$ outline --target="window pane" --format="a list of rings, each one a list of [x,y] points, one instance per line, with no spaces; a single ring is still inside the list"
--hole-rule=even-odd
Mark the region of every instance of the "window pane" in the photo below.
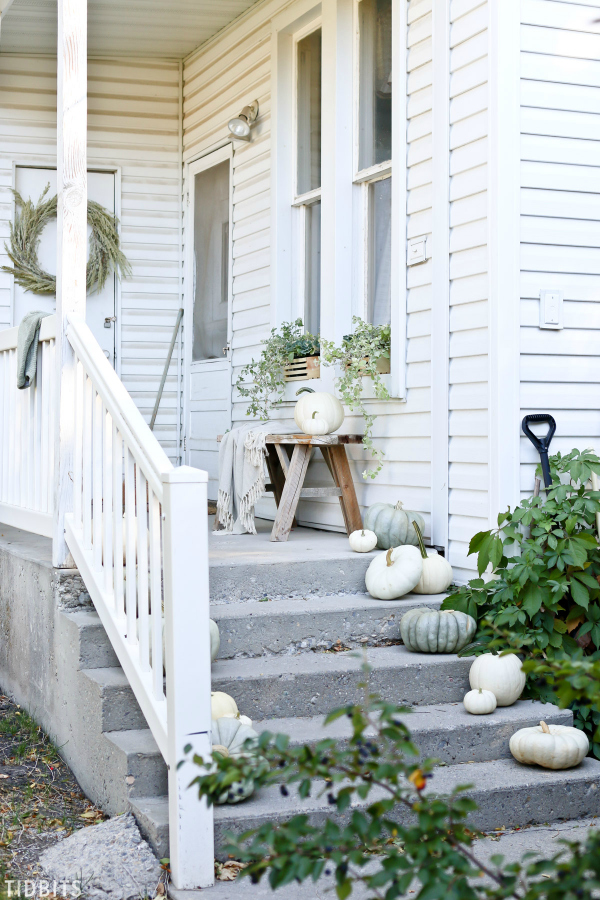
[[[304,320],[305,330],[312,334],[318,335],[320,331],[320,291],[321,269],[321,203],[319,202],[305,208],[305,315]]]
[[[219,358],[223,358],[223,349],[227,343],[229,263],[229,162],[224,162],[195,176],[194,244],[195,260],[195,271],[192,361]]]
[[[370,252],[368,306],[368,322],[379,325],[389,324],[391,317],[391,177],[374,183],[369,186],[370,228]]]
[[[297,195],[319,188],[321,184],[321,30],[319,29],[299,41],[297,45],[297,178]]]
[[[359,56],[359,170],[391,159],[392,87],[392,13],[391,0],[361,0],[359,7]]]

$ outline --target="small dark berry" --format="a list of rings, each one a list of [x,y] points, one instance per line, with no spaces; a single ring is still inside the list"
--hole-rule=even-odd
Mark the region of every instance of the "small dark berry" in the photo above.
[[[328,802],[330,805],[334,805],[336,803],[336,799],[333,793],[329,793],[327,796]]]
[[[240,794],[240,795],[244,793],[244,788],[240,786],[237,790],[238,794]]]
[[[253,884],[257,884],[259,883],[259,879],[257,875],[253,873],[252,875],[251,873],[251,883]]]
[[[287,787],[285,785],[281,785],[280,788],[280,792],[282,796],[288,796],[289,794]]]
[[[327,876],[331,875],[331,870],[329,869],[325,869],[325,875]]]
[[[346,716],[351,719],[353,716],[353,714],[351,710],[347,711]]]

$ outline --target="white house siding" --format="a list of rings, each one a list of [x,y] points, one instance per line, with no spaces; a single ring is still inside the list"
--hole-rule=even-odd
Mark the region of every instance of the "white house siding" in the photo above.
[[[250,144],[234,143],[233,315],[232,380],[236,381],[242,367],[260,354],[260,341],[268,335],[272,320],[270,225],[271,144],[270,140],[271,18],[288,4],[277,2],[260,4],[184,62],[184,160],[188,162],[227,138],[227,120],[238,112],[244,103],[259,99],[260,118]],[[366,461],[358,448],[348,448],[359,500],[363,508],[377,501],[402,500],[407,507],[423,512],[429,529],[430,497],[430,345],[431,267],[430,262],[408,271],[408,393],[406,403],[395,401],[372,405],[378,415],[374,430],[376,441],[386,452],[383,470],[376,481],[365,483],[361,477]],[[409,76],[409,188],[410,234],[425,234],[431,232],[431,0],[410,0],[408,36]],[[337,500],[301,501],[298,518],[304,523],[339,529],[343,524]],[[332,483],[319,453],[311,464],[308,484]],[[246,421],[246,406],[233,392],[233,425]],[[362,430],[362,421],[349,416],[344,425],[349,431]],[[260,507],[261,515],[274,511],[271,501]]]
[[[121,344],[121,377],[146,419],[150,418],[177,312],[181,302],[180,151],[180,63],[168,60],[91,59],[89,65],[88,164],[121,169],[121,228],[123,248],[132,265],[132,277],[122,283],[120,320]],[[50,57],[0,54],[0,260],[8,262],[4,249],[13,212],[13,164],[56,165],[56,59]],[[175,353],[154,432],[172,459],[177,459],[179,410],[178,365]],[[0,327],[11,326],[12,278],[0,272]]]
[[[488,7],[479,0],[452,0],[450,34],[450,267],[449,416],[449,557],[459,581],[472,577],[473,558],[467,558],[468,544],[473,534],[488,527],[488,284],[487,207]]]
[[[522,413],[549,412],[556,418],[557,432],[551,448],[567,452],[574,447],[600,449],[600,359],[598,345],[600,322],[600,30],[600,3],[523,0],[521,19],[521,395]],[[548,287],[564,291],[564,331],[539,329],[539,291]],[[531,494],[537,456],[528,439],[521,438],[521,491]]]

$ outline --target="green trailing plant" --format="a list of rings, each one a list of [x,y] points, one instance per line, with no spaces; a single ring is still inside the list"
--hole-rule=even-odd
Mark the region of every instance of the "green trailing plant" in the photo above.
[[[240,396],[249,400],[247,415],[266,421],[277,405],[283,401],[285,386],[283,367],[295,359],[320,354],[319,337],[304,332],[302,319],[298,319],[293,322],[285,322],[278,328],[272,329],[269,337],[262,342],[263,347],[260,357],[244,367],[239,375],[236,386]]]
[[[364,377],[371,377],[375,396],[379,400],[388,400],[390,396],[377,366],[380,359],[390,359],[391,333],[390,325],[378,326],[367,323],[355,315],[353,321],[354,332],[350,335],[346,335],[339,347],[327,340],[322,340],[321,354],[324,365],[336,365],[338,372],[335,384],[342,401],[348,409],[361,415],[365,422],[363,441],[363,445],[377,463],[375,469],[363,471],[363,478],[376,478],[382,467],[383,451],[375,447],[372,438],[372,429],[376,416],[367,409],[363,395]]]
[[[14,221],[11,225],[9,244],[5,244],[5,249],[13,266],[2,266],[2,270],[13,275],[15,282],[26,290],[36,294],[52,295],[56,293],[56,277],[44,271],[39,264],[38,251],[42,232],[48,222],[57,217],[57,195],[48,198],[49,183],[35,204],[31,199],[24,200],[17,190],[13,190],[16,208]],[[118,220],[96,201],[89,201],[87,219],[91,229],[86,277],[87,292],[100,292],[113,271],[120,276],[127,276],[132,272],[129,263],[121,249],[118,231]]]
[[[600,656],[600,548],[597,541],[596,514],[600,509],[600,492],[593,491],[589,485],[592,472],[600,473],[600,459],[591,452],[574,450],[567,455],[557,454],[550,458],[552,484],[545,494],[523,500],[518,506],[498,515],[498,528],[475,535],[468,550],[477,556],[480,577],[457,589],[443,602],[442,608],[462,610],[479,621],[479,629],[471,652],[484,652],[491,642],[497,642],[498,631],[509,631],[526,655],[541,653],[549,660],[567,658],[575,654]],[[576,703],[573,708],[577,725],[587,730],[600,722],[600,712],[580,710]],[[529,696],[546,700],[554,700],[554,690],[550,685],[530,679],[528,685]]]
[[[230,835],[225,851],[246,865],[241,875],[256,884],[266,875],[273,889],[332,875],[338,900],[349,898],[355,885],[365,888],[368,900],[397,900],[411,891],[416,900],[474,900],[510,898],[517,900],[591,900],[600,887],[600,832],[593,830],[584,845],[565,843],[560,853],[549,860],[528,858],[506,866],[500,855],[483,862],[473,844],[478,836],[468,825],[468,815],[477,808],[461,786],[448,796],[437,794],[434,761],[420,759],[404,719],[407,711],[369,695],[363,703],[336,710],[327,717],[327,724],[346,715],[352,732],[348,743],[328,738],[311,745],[292,746],[285,735],[260,734],[254,757],[225,758],[216,756],[207,773],[198,775],[192,783],[210,803],[244,777],[252,777],[258,787],[277,786],[284,806],[295,792],[301,798],[325,794],[333,815],[320,824],[312,824],[307,815],[295,815],[284,823],[268,822],[245,834]],[[195,756],[194,761],[206,773],[203,759]]]

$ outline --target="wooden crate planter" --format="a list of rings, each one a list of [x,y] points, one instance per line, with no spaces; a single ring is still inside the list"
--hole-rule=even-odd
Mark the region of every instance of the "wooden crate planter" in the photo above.
[[[295,359],[290,363],[284,366],[284,378],[286,382],[304,381],[319,378],[320,376],[320,356],[310,356]]]

